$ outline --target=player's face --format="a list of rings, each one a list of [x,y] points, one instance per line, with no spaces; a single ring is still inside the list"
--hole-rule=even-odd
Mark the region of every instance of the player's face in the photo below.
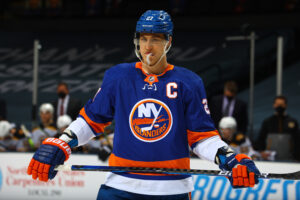
[[[221,128],[222,138],[229,141],[231,140],[234,132],[235,131],[230,128]]]
[[[142,56],[144,63],[146,63],[150,66],[154,65],[160,58],[164,52],[164,49],[166,45],[167,41],[165,38],[163,34],[153,33],[142,33],[140,36],[139,42],[140,46],[140,52]],[[147,60],[148,58],[149,62],[148,64]]]
[[[287,106],[285,100],[281,99],[280,100],[279,98],[275,100],[273,106],[274,108],[281,107],[286,108]]]
[[[236,94],[227,89],[224,90],[224,94],[226,97],[233,98],[235,95]]]
[[[64,85],[59,85],[57,88],[57,93],[62,93],[69,94],[68,88]]]
[[[52,119],[52,114],[49,112],[40,112],[40,118],[42,123],[45,124],[49,123]]]

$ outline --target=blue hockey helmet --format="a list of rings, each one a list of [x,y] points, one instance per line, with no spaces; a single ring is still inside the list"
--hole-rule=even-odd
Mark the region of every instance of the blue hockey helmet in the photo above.
[[[167,40],[169,40],[169,36],[172,36],[173,32],[173,24],[170,15],[166,12],[162,10],[149,10],[142,14],[142,15],[137,22],[136,29],[136,34],[139,33],[161,33],[165,35]]]

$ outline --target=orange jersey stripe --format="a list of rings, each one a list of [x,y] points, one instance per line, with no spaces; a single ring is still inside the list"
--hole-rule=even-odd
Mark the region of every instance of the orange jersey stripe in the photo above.
[[[187,158],[182,158],[173,160],[159,161],[136,161],[123,158],[116,156],[113,152],[110,156],[109,161],[109,166],[113,166],[132,167],[141,167],[160,168],[173,168],[186,169],[190,169],[190,158],[186,157]]]
[[[80,111],[80,113],[79,113],[85,120],[93,129],[96,133],[102,133],[104,132],[104,128],[112,123],[110,122],[102,123],[98,123],[91,120],[87,115],[85,111],[84,106]]]
[[[220,136],[218,131],[217,130],[205,132],[195,132],[188,130],[187,129],[188,142],[191,147],[194,143],[195,143],[201,140],[206,139],[210,137],[218,135],[219,136]]]
[[[109,166],[113,166],[132,167],[141,167],[160,168],[173,168],[186,169],[190,169],[190,158],[183,158],[174,160],[160,161],[152,161],[154,162],[148,161],[137,161],[126,159],[119,157],[112,153],[111,154],[109,160]],[[165,174],[151,174],[148,173],[143,175],[155,175],[161,176],[161,175],[165,176]],[[140,175],[143,173],[137,173]]]

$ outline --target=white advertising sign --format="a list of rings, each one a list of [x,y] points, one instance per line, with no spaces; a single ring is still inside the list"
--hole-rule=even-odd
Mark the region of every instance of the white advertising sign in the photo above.
[[[105,172],[87,172],[85,171],[61,172],[52,180],[45,183],[32,179],[26,172],[29,162],[33,154],[31,153],[0,153],[0,200],[49,200],[53,199],[60,200],[71,199],[69,200],[84,199],[96,199],[100,185],[104,183],[106,174]],[[230,200],[256,200],[260,199],[267,200],[283,199],[300,200],[300,181],[292,180],[264,179],[260,179],[260,183],[253,188],[239,189],[232,189],[226,177],[198,175],[200,176],[193,176],[195,189],[192,195],[192,200],[204,199],[213,200],[217,199]],[[286,163],[262,162],[256,162],[260,171],[266,173],[284,173],[300,171],[300,164]],[[109,164],[99,161],[96,155],[74,155],[65,163],[69,165],[103,165],[107,166]],[[191,159],[191,168],[198,169],[213,169],[218,170],[218,166],[212,163],[198,159]]]
[[[77,171],[69,172],[59,172],[57,176],[51,181],[45,182],[34,180],[27,174],[27,167],[33,154],[27,153],[0,153],[0,199],[2,200],[31,199],[29,200],[37,199],[42,200],[55,199],[59,200],[72,199],[96,199],[99,187],[105,180],[106,173]],[[66,164],[106,165],[108,164],[99,161],[96,155],[72,155]]]
[[[278,200],[300,200],[300,181],[292,180],[266,179],[260,179],[260,183],[253,188],[235,189],[232,188],[227,178],[218,176],[208,176],[200,175],[198,176],[194,176],[194,190],[192,194],[192,200],[198,200],[202,199],[213,200]],[[300,171],[300,164],[293,163],[271,162],[258,162],[257,160],[256,164],[261,173],[286,173]],[[191,165],[192,168],[209,169],[218,169],[218,167],[212,163],[206,161],[200,160],[192,160]]]

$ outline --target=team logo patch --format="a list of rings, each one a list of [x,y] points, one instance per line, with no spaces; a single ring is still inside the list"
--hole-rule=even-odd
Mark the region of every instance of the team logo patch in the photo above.
[[[142,141],[147,142],[155,142],[160,140],[167,136],[170,131],[172,127],[172,114],[169,108],[166,104],[161,101],[154,99],[148,98],[150,99],[144,99],[136,103],[132,109],[129,118],[129,123],[131,131],[136,138]]]
[[[153,76],[149,76],[149,80],[148,78],[149,82],[154,82],[155,78]]]

